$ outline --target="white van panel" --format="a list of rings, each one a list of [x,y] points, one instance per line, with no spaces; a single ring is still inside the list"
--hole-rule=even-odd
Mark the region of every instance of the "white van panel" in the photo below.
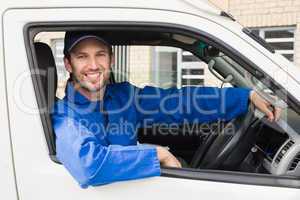
[[[2,198],[13,200],[17,200],[17,195],[15,183],[13,163],[12,153],[11,148],[10,141],[10,137],[8,117],[7,104],[6,98],[5,77],[5,72],[4,68],[5,68],[3,55],[3,44],[2,40],[3,36],[2,32],[2,28],[0,25],[0,89],[1,93],[0,98],[0,108],[1,112],[0,117],[0,125],[1,129],[0,134],[0,176],[0,194]]]
[[[193,13],[195,14],[199,14],[199,12],[203,13],[211,13],[209,14],[219,15],[220,9],[216,7],[208,0],[164,0],[166,1],[156,0],[147,1],[141,0],[125,0],[127,1],[113,0],[108,1],[106,0],[85,0],[87,1],[75,0],[71,1],[57,0],[48,1],[44,0],[25,0],[21,1],[17,0],[12,0],[6,1],[1,2],[0,12],[10,8],[49,8],[53,7],[57,8],[70,7],[76,7],[80,8],[85,7],[117,7],[130,8],[128,7],[137,8],[162,9]]]
[[[219,199],[251,199],[265,197],[276,199],[298,199],[300,195],[300,190],[294,189],[244,185],[179,179],[160,177],[117,183],[101,187],[90,188],[86,190],[81,189],[62,166],[50,161],[40,118],[37,109],[37,104],[32,83],[30,78],[28,62],[24,44],[23,29],[26,24],[32,22],[67,21],[121,21],[160,22],[189,26],[203,31],[212,33],[227,44],[243,53],[255,64],[262,67],[262,70],[269,74],[279,82],[291,89],[291,93],[300,99],[299,86],[281,69],[263,55],[258,53],[254,48],[237,36],[223,27],[217,25],[213,22],[202,18],[186,14],[157,10],[98,8],[69,8],[67,9],[16,9],[8,10],[4,16],[4,29],[5,52],[7,71],[8,99],[11,119],[10,121],[17,180],[20,199],[27,200],[42,199],[46,200],[61,199],[89,200],[100,199],[151,199],[182,199],[188,197]],[[287,78],[282,80],[282,75]]]

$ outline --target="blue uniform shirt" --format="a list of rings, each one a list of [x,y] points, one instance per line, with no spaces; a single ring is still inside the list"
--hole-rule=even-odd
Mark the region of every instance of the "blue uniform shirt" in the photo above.
[[[56,145],[57,157],[59,160],[82,187],[101,185],[113,182],[155,176],[160,176],[160,165],[155,147],[137,143],[137,129],[144,126],[148,126],[155,123],[180,124],[187,122],[194,123],[211,122],[219,119],[226,120],[230,120],[247,111],[249,94],[250,89],[234,88],[229,88],[223,89],[204,87],[191,87],[163,89],[152,87],[138,88],[126,82],[107,85],[103,101],[96,101],[92,102],[75,90],[71,83],[68,83],[64,99],[57,101],[54,106],[52,116],[53,125],[56,136]]]

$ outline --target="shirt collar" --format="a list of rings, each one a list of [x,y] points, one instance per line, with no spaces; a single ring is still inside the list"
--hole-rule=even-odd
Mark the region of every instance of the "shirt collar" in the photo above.
[[[68,81],[66,89],[66,96],[68,100],[76,104],[84,105],[85,104],[89,104],[93,102],[91,101],[75,89],[72,83]],[[105,93],[103,98],[104,98],[105,101],[109,96],[110,98],[110,94],[109,90],[110,86],[109,83],[106,87]],[[100,101],[96,101],[93,103],[97,103]]]

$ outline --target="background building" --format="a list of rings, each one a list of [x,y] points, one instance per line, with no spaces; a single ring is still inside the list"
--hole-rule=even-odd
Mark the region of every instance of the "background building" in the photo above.
[[[272,46],[274,47],[277,52],[283,55],[300,67],[300,0],[209,0],[214,4],[233,15],[235,19],[244,26],[251,28],[254,30]]]

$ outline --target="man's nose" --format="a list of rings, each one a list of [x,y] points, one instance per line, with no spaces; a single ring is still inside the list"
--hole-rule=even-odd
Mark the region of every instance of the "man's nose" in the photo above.
[[[97,60],[94,58],[90,58],[89,63],[89,67],[90,69],[97,70],[99,67],[97,63]]]

